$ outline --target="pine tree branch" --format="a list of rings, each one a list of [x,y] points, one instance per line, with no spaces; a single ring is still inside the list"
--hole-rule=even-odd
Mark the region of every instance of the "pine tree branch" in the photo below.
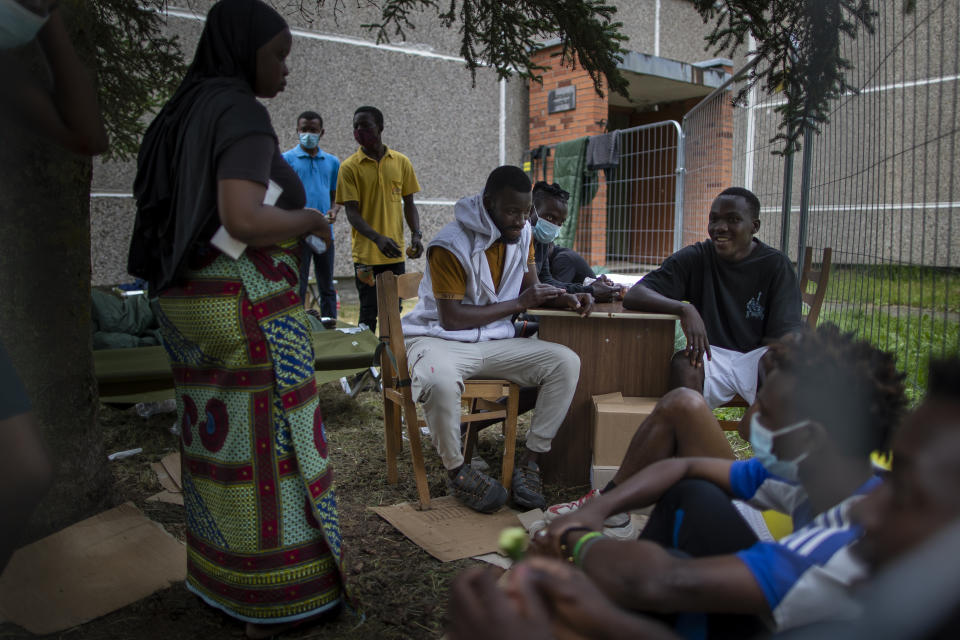
[[[98,94],[107,132],[110,139],[110,148],[105,157],[109,159],[128,159],[136,154],[147,124],[145,116],[159,108],[177,87],[186,67],[177,37],[164,35],[165,19],[161,13],[166,7],[166,0],[150,0],[139,3],[126,0],[91,0],[84,2],[75,2],[71,9],[80,12],[80,24],[84,25],[83,40],[95,47]]]
[[[436,0],[384,0],[379,21],[362,25],[376,33],[377,42],[389,42],[392,37],[405,39],[409,30],[414,30],[413,15],[425,9],[435,10],[442,25],[447,28],[458,28],[461,35],[460,52],[475,84],[477,69],[486,66],[491,67],[501,79],[516,75],[536,81],[549,66],[533,63],[532,56],[544,40],[559,37],[562,45],[560,60],[563,65],[580,64],[589,74],[598,93],[602,95],[604,80],[610,90],[626,95],[627,83],[617,66],[626,51],[622,46],[627,38],[619,32],[623,24],[615,21],[616,7],[604,4],[602,0],[450,0],[441,8]]]
[[[716,53],[733,55],[751,34],[757,47],[749,53],[759,59],[746,84],[736,95],[734,102],[742,105],[752,87],[759,86],[770,95],[782,91],[787,101],[774,109],[780,116],[777,132],[770,142],[783,144],[776,154],[792,153],[800,148],[800,139],[807,126],[817,132],[828,122],[831,102],[845,94],[857,92],[857,88],[849,84],[845,76],[852,66],[841,54],[844,39],[855,39],[862,30],[872,34],[877,13],[871,7],[870,0],[723,0],[719,5],[712,0],[692,0],[705,23],[714,22],[713,29],[706,39]]]

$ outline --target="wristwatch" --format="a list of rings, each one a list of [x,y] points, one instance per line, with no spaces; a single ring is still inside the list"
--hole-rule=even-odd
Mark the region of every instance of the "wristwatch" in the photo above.
[[[417,229],[418,230],[412,230],[411,233],[411,237],[422,238],[423,235],[421,230]]]

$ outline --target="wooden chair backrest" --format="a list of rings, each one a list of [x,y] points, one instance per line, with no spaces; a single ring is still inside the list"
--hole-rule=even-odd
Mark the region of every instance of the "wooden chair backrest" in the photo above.
[[[381,367],[384,386],[393,386],[393,379],[405,380],[408,376],[408,365],[398,301],[416,297],[422,273],[416,272],[403,274],[398,276],[388,270],[376,276],[377,288],[379,337],[384,346],[384,350],[381,354]],[[390,348],[396,362],[396,369],[385,350]]]
[[[813,270],[812,259],[813,247],[807,246],[804,254],[803,269],[800,280],[801,295],[803,302],[809,305],[809,311],[806,318],[807,325],[811,328],[816,328],[817,323],[827,288],[832,259],[832,248],[824,247],[819,270]],[[815,283],[815,292],[808,292],[808,283]]]

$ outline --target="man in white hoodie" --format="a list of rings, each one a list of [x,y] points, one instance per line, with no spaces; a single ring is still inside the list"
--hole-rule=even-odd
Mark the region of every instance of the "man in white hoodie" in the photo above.
[[[443,228],[427,247],[427,267],[420,285],[418,305],[403,319],[413,394],[423,404],[427,425],[449,475],[448,486],[452,494],[466,505],[480,512],[494,512],[507,501],[507,491],[497,480],[465,464],[461,449],[460,404],[463,380],[471,378],[504,378],[525,386],[540,387],[524,451],[520,454],[512,480],[513,500],[519,507],[543,508],[538,455],[547,452],[566,413],[579,377],[579,357],[566,347],[541,340],[514,338],[513,315],[531,308],[549,306],[576,310],[587,316],[594,302],[588,293],[571,294],[538,281],[528,219],[532,207],[531,183],[520,167],[501,166],[489,175],[483,193],[457,201],[454,220]]]

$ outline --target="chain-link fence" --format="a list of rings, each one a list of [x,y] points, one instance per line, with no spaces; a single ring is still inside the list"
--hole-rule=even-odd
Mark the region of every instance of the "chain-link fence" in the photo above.
[[[681,246],[680,222],[681,200],[683,195],[681,174],[682,152],[680,124],[673,120],[616,131],[615,151],[613,168],[584,171],[580,194],[558,243],[576,248],[590,264],[606,270],[622,273],[639,273],[648,271]],[[530,172],[534,180],[554,181],[556,144],[536,151],[531,161]]]
[[[802,151],[787,157],[770,154],[779,116],[774,110],[783,97],[752,90],[745,104],[734,106],[731,101],[746,81],[748,66],[687,114],[683,122],[685,166],[683,244],[705,237],[706,218],[712,198],[727,185],[743,185],[757,193],[763,206],[760,238],[797,259],[803,246],[814,246],[814,263],[825,246],[833,249],[833,268],[820,321],[832,321],[893,352],[913,387],[925,388],[928,357],[958,353],[960,344],[960,181],[957,177],[960,71],[960,1],[920,2],[907,14],[903,0],[881,1],[876,32],[844,40],[842,56],[850,62],[849,82],[860,90],[836,100],[821,134],[805,133]]]

